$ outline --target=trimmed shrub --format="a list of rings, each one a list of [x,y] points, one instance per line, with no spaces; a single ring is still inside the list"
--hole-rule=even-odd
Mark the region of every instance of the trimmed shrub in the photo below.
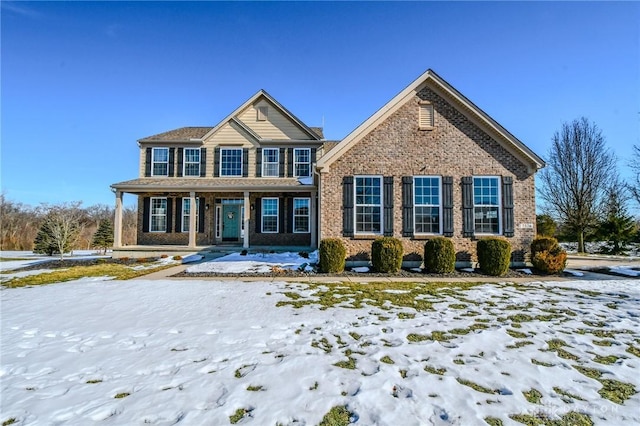
[[[502,276],[506,274],[509,269],[511,254],[511,245],[506,239],[492,237],[478,240],[477,245],[477,254],[481,271],[487,275],[496,276]]]
[[[319,246],[319,268],[321,272],[328,273],[339,273],[344,272],[346,256],[346,249],[342,240],[335,238],[322,239]]]
[[[402,268],[403,248],[401,241],[399,239],[391,237],[383,237],[375,240],[372,244],[372,253],[371,257],[373,270],[382,273],[396,273]]]
[[[564,270],[566,266],[567,256],[566,252],[561,248],[555,238],[545,237],[540,237],[533,240],[531,244],[531,262],[536,269],[544,273],[551,274],[559,273]]]
[[[455,268],[455,252],[453,243],[450,239],[443,237],[436,237],[426,241],[424,248],[424,263],[426,272],[442,274],[454,272]]]

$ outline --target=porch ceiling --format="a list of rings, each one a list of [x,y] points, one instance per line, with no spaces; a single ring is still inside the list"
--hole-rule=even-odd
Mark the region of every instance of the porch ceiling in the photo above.
[[[240,178],[236,179],[216,178],[140,178],[112,184],[111,188],[129,193],[141,193],[154,191],[169,192],[183,192],[187,191],[206,192],[233,192],[252,191],[271,192],[275,191],[290,192],[309,190],[313,190],[317,187],[312,184],[303,184],[296,178]]]

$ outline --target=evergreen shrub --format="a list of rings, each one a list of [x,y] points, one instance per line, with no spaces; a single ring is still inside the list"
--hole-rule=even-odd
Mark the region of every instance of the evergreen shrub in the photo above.
[[[509,268],[511,255],[511,245],[506,239],[493,237],[478,239],[477,246],[477,254],[481,271],[487,275],[496,276],[502,276],[506,274]]]
[[[533,240],[531,244],[531,260],[534,267],[535,268],[543,273],[552,274],[558,273],[564,270],[566,266],[567,256],[566,252],[561,248],[555,238],[543,237],[538,237]]]
[[[399,239],[391,237],[383,237],[375,240],[372,244],[372,253],[371,257],[373,270],[382,273],[395,273],[399,271],[402,265],[403,249],[402,243]]]
[[[328,238],[321,240],[319,247],[319,268],[321,272],[328,273],[340,273],[344,271],[346,258],[346,249],[342,240],[335,238]]]
[[[453,243],[450,239],[443,237],[436,237],[426,241],[424,248],[424,263],[426,272],[443,274],[453,272],[455,269],[455,252]]]

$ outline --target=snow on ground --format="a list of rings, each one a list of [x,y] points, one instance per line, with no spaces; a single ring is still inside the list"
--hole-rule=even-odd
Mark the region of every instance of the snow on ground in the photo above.
[[[512,425],[509,414],[538,414],[555,418],[572,411],[588,414],[596,424],[640,424],[640,393],[619,404],[600,397],[601,382],[583,375],[575,367],[580,365],[602,371],[602,377],[632,384],[640,391],[640,358],[627,351],[631,347],[640,348],[640,290],[636,281],[533,283],[527,285],[487,284],[466,289],[452,286],[419,294],[415,300],[431,303],[433,308],[419,311],[388,302],[375,307],[365,297],[360,308],[354,308],[347,293],[335,297],[337,305],[321,310],[318,305],[302,304],[298,309],[290,304],[320,300],[317,292],[350,291],[347,285],[188,280],[147,280],[115,281],[88,279],[68,283],[0,291],[2,309],[1,420],[14,418],[21,424],[153,424],[224,425],[239,408],[249,411],[242,425],[317,425],[332,406],[347,405],[356,425],[477,425],[490,415]],[[382,288],[379,293],[403,301],[421,287]],[[542,394],[539,404],[528,402],[522,393],[535,388]],[[446,332],[448,340],[419,339],[414,336],[435,336],[434,331]],[[565,342],[564,352],[549,350],[553,338]],[[488,389],[488,394],[460,383],[460,378]],[[599,357],[613,356],[613,363],[604,365]]]
[[[0,261],[0,273],[17,269],[36,264],[60,259],[59,255],[49,256],[34,253],[30,251],[0,251],[0,258],[5,259],[17,259],[15,260],[4,260]],[[64,260],[82,260],[98,258],[108,258],[112,256],[108,255],[103,255],[99,252],[95,250],[74,250],[73,254],[64,254]]]
[[[622,266],[615,266],[608,268],[614,273],[631,277],[640,277],[640,270],[633,269],[633,267],[631,266],[626,266],[620,265]]]
[[[289,269],[296,270],[305,267],[305,270],[312,270],[309,264],[318,262],[318,251],[310,252],[308,258],[303,257],[298,254],[293,252],[273,253],[256,253],[243,255],[239,253],[234,253],[215,259],[188,267],[185,272],[189,273],[209,272],[212,273],[260,273],[271,272],[274,268]]]

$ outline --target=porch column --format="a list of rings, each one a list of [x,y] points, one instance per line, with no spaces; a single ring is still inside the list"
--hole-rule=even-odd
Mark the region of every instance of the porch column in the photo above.
[[[311,247],[313,248],[317,247],[317,223],[316,204],[317,204],[316,200],[317,192],[312,190],[310,200],[310,223],[311,243]]]
[[[197,229],[196,231],[197,224],[196,215],[198,211],[196,203],[195,191],[190,191],[190,200],[189,223],[189,245],[188,243],[189,248],[196,248],[196,243]]]
[[[115,206],[114,229],[114,237],[113,248],[122,248],[122,214],[123,194],[120,190],[116,190],[115,195]]]
[[[243,248],[249,248],[249,231],[250,211],[250,207],[249,192],[245,190],[244,195],[244,214],[243,221],[244,227],[243,244]]]

